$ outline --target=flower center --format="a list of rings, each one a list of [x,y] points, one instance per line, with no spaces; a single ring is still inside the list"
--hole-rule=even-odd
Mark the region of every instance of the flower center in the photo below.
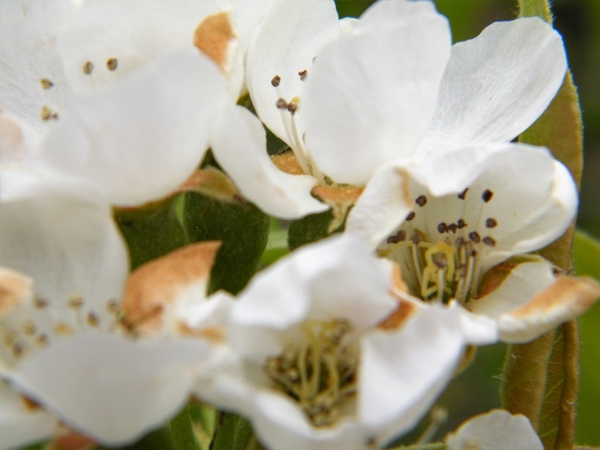
[[[49,301],[41,297],[35,297],[32,307],[17,307],[6,315],[0,322],[0,334],[2,338],[2,345],[0,345],[0,363],[14,364],[24,357],[42,349],[49,345],[53,339],[63,338],[95,329],[112,331],[119,325],[121,317],[120,306],[118,300],[110,300],[106,302],[106,312],[96,311],[86,306],[83,297],[78,294],[73,294],[67,300],[65,308],[61,309],[53,308]]]
[[[478,205],[469,204],[479,209],[470,215],[474,223],[469,225],[465,220],[467,209],[466,203],[455,216],[457,220],[438,221],[440,209],[446,211],[439,202],[450,201],[445,197],[434,200],[430,218],[427,211],[428,199],[426,195],[420,195],[415,200],[415,210],[408,215],[398,230],[388,238],[378,251],[381,256],[388,256],[399,264],[403,278],[412,294],[428,301],[448,302],[451,298],[463,303],[477,295],[477,290],[482,274],[482,261],[487,251],[496,246],[496,241],[491,235],[491,230],[499,224],[496,218],[488,217],[483,220],[485,205],[492,200],[494,193],[486,188],[481,194],[481,199]],[[468,189],[457,195],[459,202],[466,202]]]
[[[268,358],[263,368],[266,373],[278,388],[297,401],[311,422],[318,427],[327,426],[335,422],[342,413],[342,404],[348,399],[355,396],[359,356],[356,348],[348,344],[344,339],[352,330],[351,324],[345,318],[328,322],[314,321],[302,324],[302,335],[299,345],[290,345],[280,355]]]

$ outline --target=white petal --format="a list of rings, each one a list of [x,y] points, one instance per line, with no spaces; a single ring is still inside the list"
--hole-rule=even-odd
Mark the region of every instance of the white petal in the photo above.
[[[103,443],[113,445],[133,442],[148,431],[161,425],[186,402],[191,386],[191,367],[207,355],[207,345],[201,341],[141,342],[133,343],[112,335],[88,334],[57,342],[44,351],[24,360],[13,376],[15,381],[36,401],[61,415],[69,425]]]
[[[359,332],[368,327],[373,326],[395,307],[395,303],[387,294],[391,277],[391,263],[374,258],[365,243],[357,237],[337,236],[300,249],[258,275],[241,295],[239,301],[233,309],[231,317],[232,323],[230,331],[233,344],[239,352],[262,363],[267,355],[279,352],[281,347],[280,339],[285,331],[305,320],[332,320],[346,317],[352,324],[354,331]]]
[[[301,1],[282,1],[277,3],[261,23],[248,50],[246,82],[254,105],[260,118],[272,132],[291,146],[295,146],[284,119],[288,120],[288,114],[277,109],[275,105],[278,98],[283,98],[287,101],[300,94],[304,86],[297,72],[307,69],[310,77],[313,59],[318,49],[325,43],[339,34],[339,26],[334,1],[303,0]],[[276,89],[270,82],[277,75],[281,77],[280,85]]]
[[[427,411],[445,386],[449,382],[462,355],[465,343],[458,321],[458,315],[453,311],[442,308],[433,307],[421,309],[410,317],[400,330],[389,332],[380,331],[371,333],[363,339],[362,349],[359,394],[359,408],[360,420],[370,426],[384,442],[392,437],[412,428]]]
[[[291,219],[303,217],[308,214],[325,211],[328,207],[313,197],[310,192],[316,183],[315,179],[306,175],[290,175],[279,170],[269,159],[266,149],[266,135],[261,123],[254,115],[244,108],[227,104],[223,109],[218,125],[212,130],[211,146],[215,157],[219,163],[235,182],[244,196],[254,203],[267,214],[284,219]]]
[[[360,235],[367,239],[372,248],[376,248],[398,225],[407,215],[413,207],[413,200],[409,196],[408,181],[409,175],[395,164],[387,164],[379,169],[372,178],[350,212],[346,224],[346,232]]]
[[[155,0],[150,2],[107,0],[87,0],[84,5],[63,28],[58,37],[58,45],[69,83],[75,93],[88,93],[113,82],[140,67],[174,50],[192,48],[195,29],[207,15],[218,12],[222,7],[218,1],[206,0],[198,1],[180,0],[176,2]],[[107,61],[113,58],[117,60],[116,70],[108,70]],[[93,70],[88,74],[84,73],[83,68],[87,61],[93,64]]]
[[[224,81],[214,64],[193,49],[162,60],[159,65],[138,71],[130,77],[91,97],[80,98],[73,102],[47,140],[42,160],[61,176],[85,180],[107,196],[109,203],[127,206],[141,204],[168,195],[189,176],[199,163],[206,149],[214,112],[228,99]]]
[[[513,415],[504,410],[494,410],[488,413],[476,416],[461,425],[457,431],[447,436],[446,443],[448,450],[463,450],[474,448],[481,450],[503,450],[507,449],[518,450],[543,450],[543,446],[529,420],[521,414]]]
[[[450,33],[447,20],[436,12],[431,2],[378,2],[365,13],[350,35],[346,35],[327,45],[319,52],[313,68],[309,68],[305,91],[301,98],[300,110],[305,123],[307,146],[319,169],[338,182],[364,185],[379,166],[392,160],[411,156],[426,133],[435,109],[438,89],[450,52]]]
[[[262,390],[255,395],[255,408],[259,411],[253,417],[252,421],[258,435],[270,448],[279,449],[299,449],[332,450],[340,449],[357,450],[365,449],[367,436],[365,428],[352,421],[344,421],[333,427],[316,428],[312,426],[300,408],[289,399],[282,395]]]
[[[106,312],[106,301],[120,298],[128,270],[128,257],[124,243],[111,218],[109,208],[101,208],[74,198],[47,191],[43,194],[0,205],[0,265],[13,268],[34,278],[34,291],[49,301],[50,305],[57,310],[66,309],[71,320],[75,321],[76,317],[67,307],[67,301],[71,295],[81,295],[86,306],[101,316]]]
[[[30,127],[31,138],[39,138],[46,132],[48,125],[53,125],[53,121],[42,121],[40,117],[41,108],[45,105],[60,114],[64,105],[65,96],[68,90],[64,72],[56,47],[56,39],[60,25],[76,11],[73,2],[69,0],[22,0],[0,2],[0,51],[2,55],[0,66],[0,109],[9,113]],[[50,80],[54,85],[48,89],[43,89],[40,83],[42,79]]]
[[[483,314],[497,321],[502,341],[512,343],[528,342],[563,323],[579,316],[589,309],[600,297],[600,286],[594,279],[582,277],[555,277],[550,263],[543,260],[538,262],[522,263],[515,267],[498,288],[482,298],[467,303],[466,307],[477,314]]]
[[[32,444],[50,438],[58,425],[58,420],[40,408],[32,408],[27,406],[24,400],[16,391],[12,389],[4,382],[0,380],[0,449],[5,450],[13,448],[20,448],[28,444]]]
[[[563,80],[566,69],[566,58],[561,36],[538,17],[520,19],[510,22],[496,22],[486,28],[479,37],[453,46],[452,54],[441,85],[438,107],[423,150],[477,142],[508,142],[527,128],[541,115],[555,95]]]

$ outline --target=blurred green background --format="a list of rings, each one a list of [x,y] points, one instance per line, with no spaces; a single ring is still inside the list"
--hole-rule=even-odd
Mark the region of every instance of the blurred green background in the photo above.
[[[585,127],[585,161],[578,222],[578,227],[600,239],[600,87],[598,81],[600,77],[600,0],[553,0],[554,26],[563,36],[575,82],[579,89]],[[448,410],[448,420],[440,428],[436,436],[441,437],[448,431],[455,429],[462,421],[474,414],[487,411],[500,405],[498,393],[499,381],[505,348],[504,344],[478,349],[474,364],[454,381],[440,401]],[[581,389],[578,411],[577,443],[600,446],[600,303],[581,319],[582,334]],[[454,43],[475,37],[490,23],[500,20],[509,20],[515,17],[517,9],[517,0],[435,0],[438,10],[450,19]],[[600,250],[593,255],[576,255],[577,271],[600,277]],[[358,16],[373,2],[369,0],[337,0],[340,16]]]

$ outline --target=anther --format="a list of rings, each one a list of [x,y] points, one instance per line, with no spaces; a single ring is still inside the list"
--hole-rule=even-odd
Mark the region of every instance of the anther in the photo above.
[[[69,297],[68,302],[68,304],[70,308],[76,309],[80,308],[83,304],[83,298],[81,295],[77,294],[73,294]]]
[[[35,342],[40,346],[43,347],[47,345],[49,341],[49,339],[47,335],[45,334],[40,334],[35,338]]]
[[[397,233],[387,238],[387,243],[389,244],[393,244],[401,242],[405,240],[406,238],[406,231],[404,230],[399,230]]]
[[[486,221],[486,227],[489,228],[493,228],[497,226],[498,224],[496,219],[492,218],[487,218]]]
[[[23,323],[21,328],[22,328],[23,333],[28,336],[31,336],[35,334],[37,330],[36,326],[34,322],[30,320],[27,320],[27,321]]]
[[[110,58],[106,61],[106,65],[108,69],[108,70],[113,71],[117,69],[118,65],[118,60],[115,58]]]
[[[43,105],[40,112],[40,119],[44,121],[48,121],[52,118],[53,112],[51,108],[46,105]]]
[[[304,81],[306,79],[307,75],[307,70],[305,69],[299,72],[298,73],[299,76],[301,81]]]
[[[54,83],[50,80],[46,78],[42,78],[41,80],[40,78],[40,84],[43,90],[50,89],[52,86],[53,88]]]
[[[272,78],[271,83],[273,87],[277,87],[279,86],[281,81],[281,77],[278,75],[276,75]]]
[[[279,109],[280,109],[284,110],[288,108],[288,103],[283,98],[279,98],[276,103],[276,107]]]
[[[23,354],[24,350],[23,346],[19,343],[18,342],[13,344],[11,351],[12,350],[13,355],[15,358],[19,358]]]
[[[462,237],[458,237],[455,242],[455,244],[457,247],[461,247],[465,245],[466,245],[466,241]]]
[[[119,313],[120,311],[120,303],[117,299],[112,299],[107,302],[107,309],[110,313],[115,314]]]
[[[290,102],[286,107],[289,112],[293,115],[298,109],[298,104],[296,103]]]
[[[448,226],[448,230],[455,234],[459,227],[457,224],[453,223],[449,225]]]
[[[87,316],[87,323],[92,327],[97,327],[99,324],[100,319],[99,319],[98,315],[93,312],[89,312]]]
[[[421,207],[425,206],[425,205],[427,202],[427,197],[424,195],[422,195],[418,197],[417,198],[415,201],[416,204]]]
[[[94,64],[90,61],[86,61],[83,65],[82,69],[84,74],[89,75],[91,74],[94,68]]]
[[[39,309],[42,309],[47,307],[48,305],[48,301],[45,299],[41,297],[36,297],[34,301],[34,306]]]
[[[462,200],[464,200],[466,197],[467,192],[469,189],[470,188],[466,188],[464,191],[459,194],[458,193],[458,198]]]
[[[420,234],[422,233],[415,232],[411,238],[413,244],[417,245],[421,242],[423,241],[423,236]]]
[[[457,222],[458,229],[461,229],[466,227],[469,225],[463,220],[465,219],[460,218]]]
[[[489,236],[485,236],[482,241],[484,244],[488,246],[493,247],[496,245],[496,241],[491,237]]]
[[[482,193],[482,198],[485,203],[488,203],[492,198],[494,194],[491,190],[487,189]]]
[[[408,214],[405,219],[407,221],[412,221],[415,217],[416,216],[415,212],[412,212]]]
[[[479,243],[481,240],[481,238],[479,234],[475,231],[468,233],[468,235],[469,239],[473,242],[475,243]]]
[[[439,233],[442,234],[448,231],[448,225],[444,222],[440,222],[442,223],[439,223],[437,228]]]

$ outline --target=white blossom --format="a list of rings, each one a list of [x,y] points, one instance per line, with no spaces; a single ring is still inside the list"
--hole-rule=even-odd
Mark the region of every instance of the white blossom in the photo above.
[[[502,450],[506,449],[523,450],[540,450],[544,448],[529,420],[521,414],[512,415],[507,411],[498,409],[474,417],[461,425],[455,432],[448,435],[445,440],[448,450]]]
[[[459,308],[423,308],[416,303],[399,301],[391,295],[392,264],[371,256],[368,248],[360,238],[337,237],[300,249],[257,276],[232,306],[226,336],[229,348],[223,350],[221,361],[213,366],[213,373],[198,376],[196,394],[219,407],[229,409],[248,416],[260,440],[271,449],[303,448],[326,449],[340,448],[359,449],[382,445],[398,434],[408,431],[430,407],[452,376],[468,342],[486,343],[495,340],[495,333],[476,334],[466,323],[472,319],[461,313]]]

